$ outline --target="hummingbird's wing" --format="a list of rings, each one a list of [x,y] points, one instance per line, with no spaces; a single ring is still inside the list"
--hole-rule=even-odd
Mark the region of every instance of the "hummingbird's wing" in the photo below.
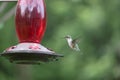
[[[80,41],[80,36],[76,37],[78,38],[73,39],[72,43],[79,43]]]
[[[72,50],[73,49],[76,51],[80,51],[79,47],[77,43],[78,42],[72,42],[71,46],[72,44],[71,48],[72,46]]]
[[[76,44],[80,42],[79,38],[77,38],[71,41],[73,42],[71,43],[75,44],[76,42]]]
[[[81,37],[79,37],[73,40],[72,41],[72,45],[74,50],[79,51],[80,51],[78,44],[80,42],[79,38]]]

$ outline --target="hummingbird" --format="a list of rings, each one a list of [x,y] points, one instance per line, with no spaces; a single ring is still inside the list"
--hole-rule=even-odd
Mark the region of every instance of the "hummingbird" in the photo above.
[[[68,35],[64,37],[67,41],[70,48],[76,51],[80,51],[78,44],[79,40],[78,38],[75,39],[71,39],[73,38],[69,35]]]

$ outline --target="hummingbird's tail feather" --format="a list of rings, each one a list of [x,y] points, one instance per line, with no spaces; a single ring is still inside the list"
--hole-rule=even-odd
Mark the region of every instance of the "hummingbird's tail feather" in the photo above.
[[[74,48],[74,50],[79,51],[80,51],[80,50],[78,45],[77,44]]]

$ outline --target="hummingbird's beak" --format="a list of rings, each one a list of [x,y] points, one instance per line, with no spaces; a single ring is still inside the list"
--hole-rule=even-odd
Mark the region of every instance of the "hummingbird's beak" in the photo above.
[[[65,39],[68,37],[65,37],[67,36],[63,37]]]
[[[65,39],[65,37],[62,37],[62,39]]]
[[[60,38],[64,39],[69,38],[66,36]]]
[[[67,37],[61,37],[61,39],[65,39]]]

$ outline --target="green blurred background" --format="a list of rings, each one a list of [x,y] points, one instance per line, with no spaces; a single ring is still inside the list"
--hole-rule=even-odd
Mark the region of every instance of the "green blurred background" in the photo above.
[[[64,55],[64,58],[61,59],[57,62],[46,63],[41,65],[18,65],[10,63],[7,59],[0,57],[0,80],[120,80],[120,26],[120,0],[46,0],[47,14],[47,29],[41,44],[56,51],[56,52]],[[16,2],[0,2],[0,51],[1,53],[7,48],[18,43],[17,37],[15,31],[15,24],[14,22],[15,10],[14,6],[16,5]],[[80,36],[80,41],[79,46],[81,50],[80,52],[77,52],[70,49],[67,44],[66,40],[62,39],[65,35],[70,35],[74,38]]]

